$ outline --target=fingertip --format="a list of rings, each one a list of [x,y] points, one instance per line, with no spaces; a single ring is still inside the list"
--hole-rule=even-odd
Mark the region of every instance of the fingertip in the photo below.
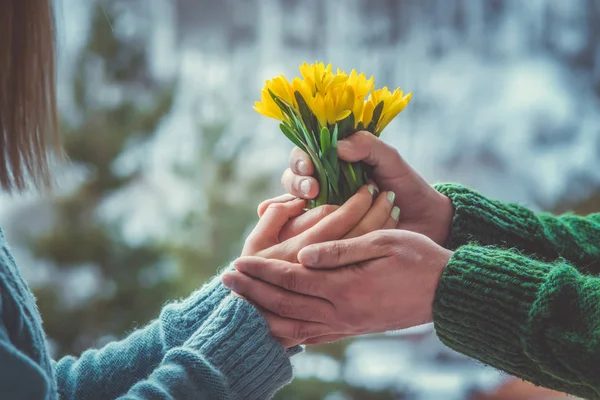
[[[242,265],[244,262],[245,257],[240,257],[232,262],[232,265],[234,269],[239,271],[240,265]],[[226,274],[228,273],[230,272],[226,272]]]
[[[260,219],[263,216],[267,209],[271,204],[280,203],[286,203],[297,199],[297,197],[290,194],[284,194],[271,199],[265,200],[258,205],[257,209],[257,213]]]
[[[319,186],[318,182],[315,178],[309,177],[305,177],[300,180],[298,184],[298,193],[299,197],[306,199],[313,199],[317,197],[319,190]]]
[[[223,285],[230,289],[234,291],[236,291],[236,281],[237,279],[236,272],[228,272],[224,274],[223,274],[221,278],[221,283],[222,281]]]
[[[294,209],[297,210],[298,214],[299,215],[303,213],[306,207],[307,200],[303,198],[296,198],[298,199],[294,200]]]
[[[338,142],[338,157],[349,162],[354,162],[368,159],[372,150],[375,141],[377,137],[366,131],[358,131],[345,139]]]
[[[380,190],[376,182],[372,179],[368,179],[367,183],[375,188],[375,195],[378,196],[380,192]]]
[[[241,258],[239,259],[238,259],[233,262],[233,266],[235,270],[242,273],[246,271],[248,264],[252,261],[249,259],[245,258]]]
[[[257,213],[259,218],[261,218],[264,214],[267,208],[267,204],[264,203],[266,202],[261,202],[257,208]]]
[[[318,195],[319,189],[319,185],[317,180],[311,176],[303,176],[296,173],[289,168],[282,174],[281,183],[285,190],[292,195],[304,199],[313,199]]]
[[[232,264],[236,271],[240,271],[247,268],[248,265],[258,263],[265,259],[262,258],[257,256],[243,256],[239,258],[238,258],[232,262]],[[228,271],[227,273],[231,272],[235,273],[235,271]]]
[[[319,260],[318,246],[311,245],[301,249],[297,256],[299,263],[305,266],[309,267],[313,267],[317,265]]]
[[[394,221],[398,222],[400,216],[400,212],[401,212],[400,208],[396,206],[394,206],[391,213],[391,217],[395,220]]]

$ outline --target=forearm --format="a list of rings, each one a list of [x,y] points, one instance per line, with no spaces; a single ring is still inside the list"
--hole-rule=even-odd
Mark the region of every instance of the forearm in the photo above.
[[[172,400],[197,399],[223,400],[251,399],[262,400],[271,398],[275,392],[291,380],[292,372],[287,352],[270,334],[266,321],[254,307],[241,298],[228,296],[203,324],[182,346],[169,351],[160,365],[148,378],[136,383],[122,399],[137,400],[145,399]]]
[[[83,399],[87,400],[113,398],[125,392],[137,382],[149,376],[159,365],[169,350],[181,346],[206,320],[228,294],[229,290],[220,283],[220,277],[217,276],[185,300],[173,303],[164,307],[159,318],[143,328],[135,331],[122,340],[113,342],[100,349],[91,349],[83,352],[79,358],[68,356],[58,361],[55,366],[58,388],[61,399]]]
[[[600,363],[600,344],[598,337],[600,326],[600,278],[584,275],[564,261],[549,263],[540,262],[511,251],[467,245],[460,248],[453,255],[443,274],[437,290],[434,306],[434,321],[437,334],[446,345],[458,351],[508,373],[542,386],[587,398],[600,398],[600,380],[596,372]]]
[[[470,189],[459,185],[444,184],[435,186],[438,191],[450,198],[455,210],[448,247],[453,248],[472,242],[484,245],[492,245],[513,248],[545,260],[552,260],[561,257],[572,262],[585,273],[600,273],[600,214],[593,214],[586,217],[567,215],[557,217],[546,213],[537,214],[523,206],[492,200]]]

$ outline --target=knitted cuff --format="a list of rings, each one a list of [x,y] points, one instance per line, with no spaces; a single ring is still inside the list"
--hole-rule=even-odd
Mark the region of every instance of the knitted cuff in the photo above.
[[[213,311],[230,292],[221,282],[221,277],[223,273],[233,269],[233,266],[229,265],[199,289],[184,300],[166,305],[163,309],[160,316],[160,321],[163,337],[166,344],[167,348],[173,348],[181,345],[200,327]]]
[[[450,249],[455,249],[462,245],[474,242],[485,245],[507,245],[511,247],[527,248],[532,246],[533,240],[540,235],[540,226],[534,213],[529,209],[513,204],[507,204],[489,199],[475,191],[458,184],[438,184],[433,187],[439,192],[449,198],[455,208],[455,213],[449,238],[446,246]]]
[[[241,399],[254,399],[258,400],[269,399],[283,386],[292,380],[292,369],[288,355],[297,352],[299,347],[286,351],[271,335],[266,321],[254,306],[233,294],[224,299],[220,305],[184,345],[197,350],[225,376],[232,391]]]
[[[466,245],[455,251],[444,271],[437,289],[433,312],[435,330],[441,341],[455,350],[512,374],[517,373],[520,377],[535,376],[535,366],[528,366],[529,362],[523,353],[523,342],[528,336],[529,315],[540,289],[550,273],[551,265],[538,262],[514,252],[484,247]]]

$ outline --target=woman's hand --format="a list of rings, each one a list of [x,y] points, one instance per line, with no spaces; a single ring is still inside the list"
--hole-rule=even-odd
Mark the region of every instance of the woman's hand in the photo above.
[[[368,132],[361,131],[338,143],[338,154],[341,159],[351,162],[363,161],[373,167],[373,179],[382,190],[396,193],[395,204],[401,211],[398,228],[424,234],[442,246],[446,241],[449,233],[454,211],[450,200],[435,190],[415,171],[404,160],[396,149],[386,144],[378,138]],[[318,182],[312,176],[314,172],[314,167],[307,154],[297,147],[291,152],[290,167],[284,173],[282,177],[282,184],[288,192],[295,196],[307,199],[312,199],[316,197],[319,191]]]
[[[326,205],[304,212],[306,201],[287,195],[262,203],[259,207],[260,220],[246,241],[241,256],[253,256],[297,262],[297,254],[303,248],[311,244],[359,236],[377,229],[390,229],[396,226],[398,217],[398,210],[393,207],[393,195],[388,192],[377,194],[377,189],[374,185],[363,186],[352,198],[341,206]]]

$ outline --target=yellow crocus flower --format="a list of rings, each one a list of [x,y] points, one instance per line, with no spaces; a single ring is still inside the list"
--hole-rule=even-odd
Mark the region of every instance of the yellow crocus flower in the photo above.
[[[261,92],[261,100],[256,102],[253,107],[255,111],[265,116],[279,120],[283,120],[284,116],[282,111],[272,98],[268,92],[268,89],[265,87]]]
[[[282,75],[267,81],[261,92],[261,100],[255,103],[254,109],[263,115],[283,121],[280,129],[291,141],[308,152],[315,167],[315,175],[321,186],[333,189],[321,191],[318,197],[310,203],[311,208],[324,204],[342,204],[366,183],[369,177],[366,169],[353,169],[352,165],[342,160],[332,160],[335,149],[330,141],[320,139],[321,132],[328,132],[331,136],[336,129],[340,138],[345,138],[353,134],[359,125],[372,131],[374,135],[379,136],[382,130],[404,109],[411,99],[411,93],[404,95],[403,90],[397,89],[392,92],[386,87],[375,89],[374,76],[368,77],[363,73],[359,73],[354,69],[348,74],[338,68],[334,73],[331,64],[316,62],[312,64],[303,63],[299,66],[300,76],[289,81]],[[355,126],[348,126],[339,122],[353,115]],[[300,110],[300,96],[309,108]],[[372,121],[376,109],[381,111],[376,121]],[[362,173],[347,174],[346,171],[357,171]],[[298,121],[298,117],[302,119],[303,123]]]
[[[332,90],[325,95],[325,113],[328,124],[334,124],[350,115],[351,111],[351,107],[346,107],[346,102],[348,102],[348,92],[347,88],[339,87],[336,89]]]
[[[270,81],[267,85],[272,92],[278,97],[286,103],[292,106],[297,107],[296,101],[293,94],[292,86],[288,80],[282,75],[280,75]]]
[[[399,91],[391,100],[393,101],[388,105],[384,104],[384,109],[382,113],[381,117],[378,122],[374,133],[378,136],[385,127],[407,106],[410,101],[412,97],[412,93],[409,93],[403,97],[403,91]]]
[[[361,121],[365,129],[372,121],[373,113],[378,104],[383,102],[383,109],[373,133],[378,135],[389,123],[399,113],[405,108],[411,98],[411,94],[405,95],[397,88],[393,93],[386,87],[374,90],[374,77],[367,78],[364,73],[359,73],[354,69],[348,74],[338,68],[334,74],[331,64],[325,65],[322,61],[311,64],[304,63],[299,66],[300,76],[295,78],[290,82],[282,75],[267,81],[261,93],[261,101],[255,103],[254,109],[258,112],[269,117],[281,120],[286,118],[269,94],[269,90],[284,102],[299,111],[295,93],[300,94],[316,118],[321,127],[334,124],[353,114],[356,128]]]
[[[348,77],[348,85],[352,86],[355,92],[356,98],[364,99],[373,89],[374,85],[374,78],[372,75],[368,80],[364,73],[359,74],[353,69]]]

